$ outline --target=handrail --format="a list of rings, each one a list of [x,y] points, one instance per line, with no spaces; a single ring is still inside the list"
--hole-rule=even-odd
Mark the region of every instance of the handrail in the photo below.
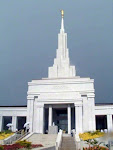
[[[20,140],[29,134],[29,132],[25,132],[22,136],[21,134],[21,138],[20,136],[19,139],[15,140],[18,141]]]
[[[58,133],[55,145],[56,146],[56,150],[58,150],[61,145],[62,139],[63,131],[60,129]]]
[[[76,147],[76,149],[84,149],[80,147],[83,145],[81,145],[79,135],[76,133],[74,133],[74,139]]]
[[[10,144],[14,143],[19,140],[20,140],[25,137],[25,136],[29,134],[30,133],[26,132],[28,133],[24,132],[22,129],[18,131],[14,133],[14,134],[7,138],[3,140],[3,143],[6,144]]]

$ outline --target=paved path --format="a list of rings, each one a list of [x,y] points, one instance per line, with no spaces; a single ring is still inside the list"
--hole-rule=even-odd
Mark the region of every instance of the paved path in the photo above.
[[[76,147],[75,142],[73,137],[67,136],[68,137],[63,137],[63,138],[60,150],[76,150]]]

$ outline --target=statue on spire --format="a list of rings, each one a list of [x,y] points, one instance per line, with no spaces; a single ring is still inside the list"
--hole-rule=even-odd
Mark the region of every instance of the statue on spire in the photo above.
[[[64,10],[61,10],[61,15],[63,19],[64,17]]]

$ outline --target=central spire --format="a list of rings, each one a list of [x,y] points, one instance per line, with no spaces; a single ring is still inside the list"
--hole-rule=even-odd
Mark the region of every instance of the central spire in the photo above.
[[[64,10],[61,10],[61,14],[62,18],[61,23],[61,27],[60,32],[64,32],[64,18],[63,20],[64,16]]]
[[[64,12],[65,11],[61,10],[61,15],[62,17],[61,22],[61,26],[60,33],[58,35],[58,48],[56,52],[56,58],[54,59],[54,63],[52,67],[49,67],[48,72],[48,77],[51,78],[61,78],[65,77],[63,78],[70,77],[75,77],[75,66],[71,66],[70,64],[69,55],[69,51],[67,47],[67,33],[65,33],[64,26]]]

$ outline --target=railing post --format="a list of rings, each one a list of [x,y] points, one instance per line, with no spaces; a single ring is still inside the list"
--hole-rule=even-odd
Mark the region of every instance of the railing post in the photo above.
[[[62,139],[62,130],[59,130],[57,137],[55,147],[56,145],[56,150],[58,150],[61,145]]]

